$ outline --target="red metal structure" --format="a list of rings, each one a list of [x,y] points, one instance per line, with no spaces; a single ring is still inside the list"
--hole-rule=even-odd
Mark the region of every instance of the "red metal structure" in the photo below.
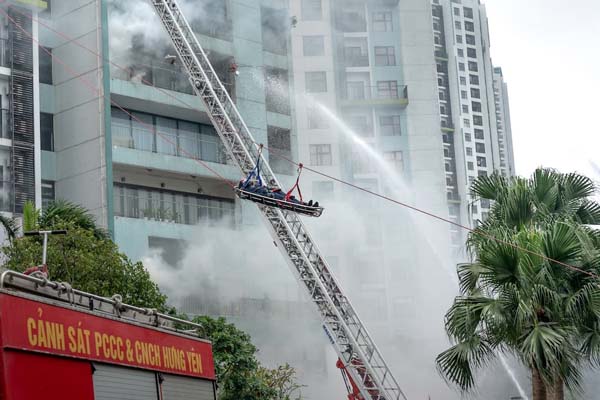
[[[215,374],[211,343],[181,329],[186,322],[149,310],[123,304],[117,296],[109,299],[74,290],[65,284],[52,282],[39,275],[29,276],[9,271],[3,273],[0,282],[0,396],[2,400],[58,399],[95,400],[123,399],[190,400],[216,400]],[[186,328],[192,328],[196,332],[197,325],[190,324]]]

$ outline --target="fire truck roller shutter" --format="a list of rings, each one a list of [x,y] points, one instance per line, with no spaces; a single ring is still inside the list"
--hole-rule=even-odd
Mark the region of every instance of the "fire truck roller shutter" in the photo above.
[[[156,377],[156,373],[129,368],[120,367],[94,363],[95,370],[93,376],[95,400],[158,400],[158,391]]]
[[[215,392],[212,381],[191,378],[167,374],[162,374],[163,381],[161,386],[162,388],[163,400],[215,400]]]

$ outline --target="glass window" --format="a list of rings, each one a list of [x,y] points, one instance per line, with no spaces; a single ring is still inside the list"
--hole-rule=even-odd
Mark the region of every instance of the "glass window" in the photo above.
[[[45,84],[53,84],[52,61],[52,49],[47,47],[39,46],[39,82]]]
[[[465,29],[466,31],[473,32],[475,31],[473,22],[467,21],[464,22]]]
[[[324,36],[303,36],[303,52],[304,56],[324,56]]]
[[[465,136],[465,140],[466,142],[470,142],[472,141],[472,137],[471,133],[467,132],[465,132],[464,135]]]
[[[456,43],[461,44],[463,43],[463,39],[462,35],[458,34],[460,35],[456,35]]]
[[[347,122],[350,126],[355,132],[358,135],[366,137],[373,136],[374,132],[368,117],[365,115],[351,115],[346,117]]]
[[[460,64],[459,62],[459,71],[465,71],[465,64],[461,62]]]
[[[479,79],[478,75],[475,75],[471,74],[470,76],[469,74],[470,82],[471,84],[475,85],[479,85]]]
[[[378,32],[389,32],[393,31],[393,26],[392,13],[389,11],[382,11],[378,12],[373,12],[373,31]]]
[[[160,154],[171,155],[177,155],[177,121],[173,119],[160,117],[156,117],[156,152]]]
[[[289,96],[289,92],[288,71],[284,69],[269,67],[265,67],[265,100],[267,111],[275,112],[281,114],[290,115],[291,111]]]
[[[460,83],[461,85],[465,85],[467,84],[466,79],[466,77],[462,76],[460,78]]]
[[[466,114],[470,113],[469,112],[469,106],[467,105],[462,105],[462,112]]]
[[[178,121],[178,137],[180,149],[180,156],[184,157],[197,159],[201,157],[200,127],[200,125],[195,123],[184,121]]]
[[[468,156],[472,156],[473,154],[473,149],[470,147],[466,147],[466,153]]]
[[[396,65],[395,50],[394,46],[388,46],[384,47],[375,47],[375,64],[378,66],[392,66]]]
[[[462,57],[460,58],[464,57],[464,53],[463,49],[459,49],[461,48],[457,49],[457,53],[458,57]]]
[[[464,7],[464,17],[466,18],[473,19],[473,9],[468,7]]]
[[[475,139],[482,140],[484,139],[484,131],[481,129],[476,128],[474,129]]]
[[[322,7],[321,0],[302,0],[301,7],[302,19],[308,21],[314,21],[322,19]]]
[[[378,97],[383,98],[398,98],[398,86],[397,81],[377,81],[377,91]]]
[[[478,66],[477,62],[470,61],[468,62],[469,70],[469,71],[476,72],[478,71]]]
[[[403,171],[404,167],[403,158],[403,153],[400,151],[392,151],[390,152],[383,152],[384,158],[396,171]]]
[[[482,112],[482,104],[479,102],[472,102],[472,110],[475,112]]]
[[[460,8],[454,7],[454,15],[459,16],[461,15]]]
[[[464,119],[463,120],[464,126],[466,127],[470,127],[471,125],[470,119],[466,118]]]
[[[306,72],[305,75],[306,82],[305,83],[306,87],[306,91],[310,93],[327,92],[327,79],[326,72],[322,71],[317,72]]]
[[[41,145],[41,150],[48,151],[54,151],[54,129],[53,120],[54,122],[53,114],[44,113],[40,113],[40,123]]]
[[[289,29],[290,20],[286,10],[267,7],[261,7],[261,21],[263,50],[280,55],[287,55],[288,38],[286,33]]]
[[[332,161],[331,146],[330,144],[315,144],[310,146],[310,159],[311,165],[316,166],[327,166],[332,165]]]
[[[477,142],[476,145],[476,152],[479,153],[485,153],[485,145],[486,144]]]
[[[476,48],[475,50],[475,48],[468,47],[467,50],[467,56],[471,58],[477,58]]]
[[[154,129],[154,123],[153,116],[148,114],[136,112],[131,112],[133,117],[131,121],[132,127],[132,141],[133,139],[132,147],[139,150],[148,151],[154,151],[155,148],[154,143],[155,138]]]
[[[475,45],[476,44],[476,40],[474,35],[466,34],[466,43],[471,45]]]
[[[468,92],[466,91],[461,91],[461,98],[463,99],[467,99],[468,97]]]
[[[55,185],[54,181],[52,181],[42,180],[41,186],[42,202],[42,208],[44,209],[51,203],[55,200]]]
[[[473,121],[475,126],[483,126],[483,120],[482,116],[478,115],[474,115],[473,117]]]
[[[366,98],[365,89],[365,83],[361,81],[350,81],[346,83],[347,93],[347,98],[350,100],[360,100]]]
[[[487,167],[487,161],[485,157],[477,156],[477,166],[480,167]]]
[[[379,117],[381,133],[382,136],[397,136],[401,135],[401,130],[400,115],[389,115],[387,116],[381,116]]]
[[[479,99],[480,97],[480,90],[475,88],[471,88],[471,97]]]
[[[455,21],[455,27],[457,30],[461,30],[462,29],[462,25],[460,21]]]
[[[223,145],[214,128],[209,125],[202,125],[201,127],[200,142],[201,140],[200,147],[201,159],[206,161],[218,163],[225,163],[226,161],[225,153]]]

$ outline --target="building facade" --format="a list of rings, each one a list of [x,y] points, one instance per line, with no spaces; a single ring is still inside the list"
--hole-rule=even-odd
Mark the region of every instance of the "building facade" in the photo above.
[[[450,219],[467,226],[473,226],[487,217],[491,205],[486,201],[479,201],[471,196],[469,187],[477,177],[495,172],[512,177],[515,173],[507,89],[500,69],[493,66],[490,53],[491,44],[485,6],[478,0],[466,0],[458,2],[449,0],[434,0],[432,4],[433,26],[435,46],[434,50],[437,66],[441,127],[443,134],[448,206]],[[465,233],[452,227],[452,239],[454,246],[464,243]]]

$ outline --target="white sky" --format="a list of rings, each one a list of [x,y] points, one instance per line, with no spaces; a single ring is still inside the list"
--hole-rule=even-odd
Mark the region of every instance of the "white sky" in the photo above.
[[[564,172],[573,171],[584,173],[600,182],[600,171],[594,170],[592,163],[600,164],[600,0],[484,0],[488,11],[493,61],[496,66],[502,67],[509,89],[516,168],[518,175],[528,175],[538,166],[554,167]]]

